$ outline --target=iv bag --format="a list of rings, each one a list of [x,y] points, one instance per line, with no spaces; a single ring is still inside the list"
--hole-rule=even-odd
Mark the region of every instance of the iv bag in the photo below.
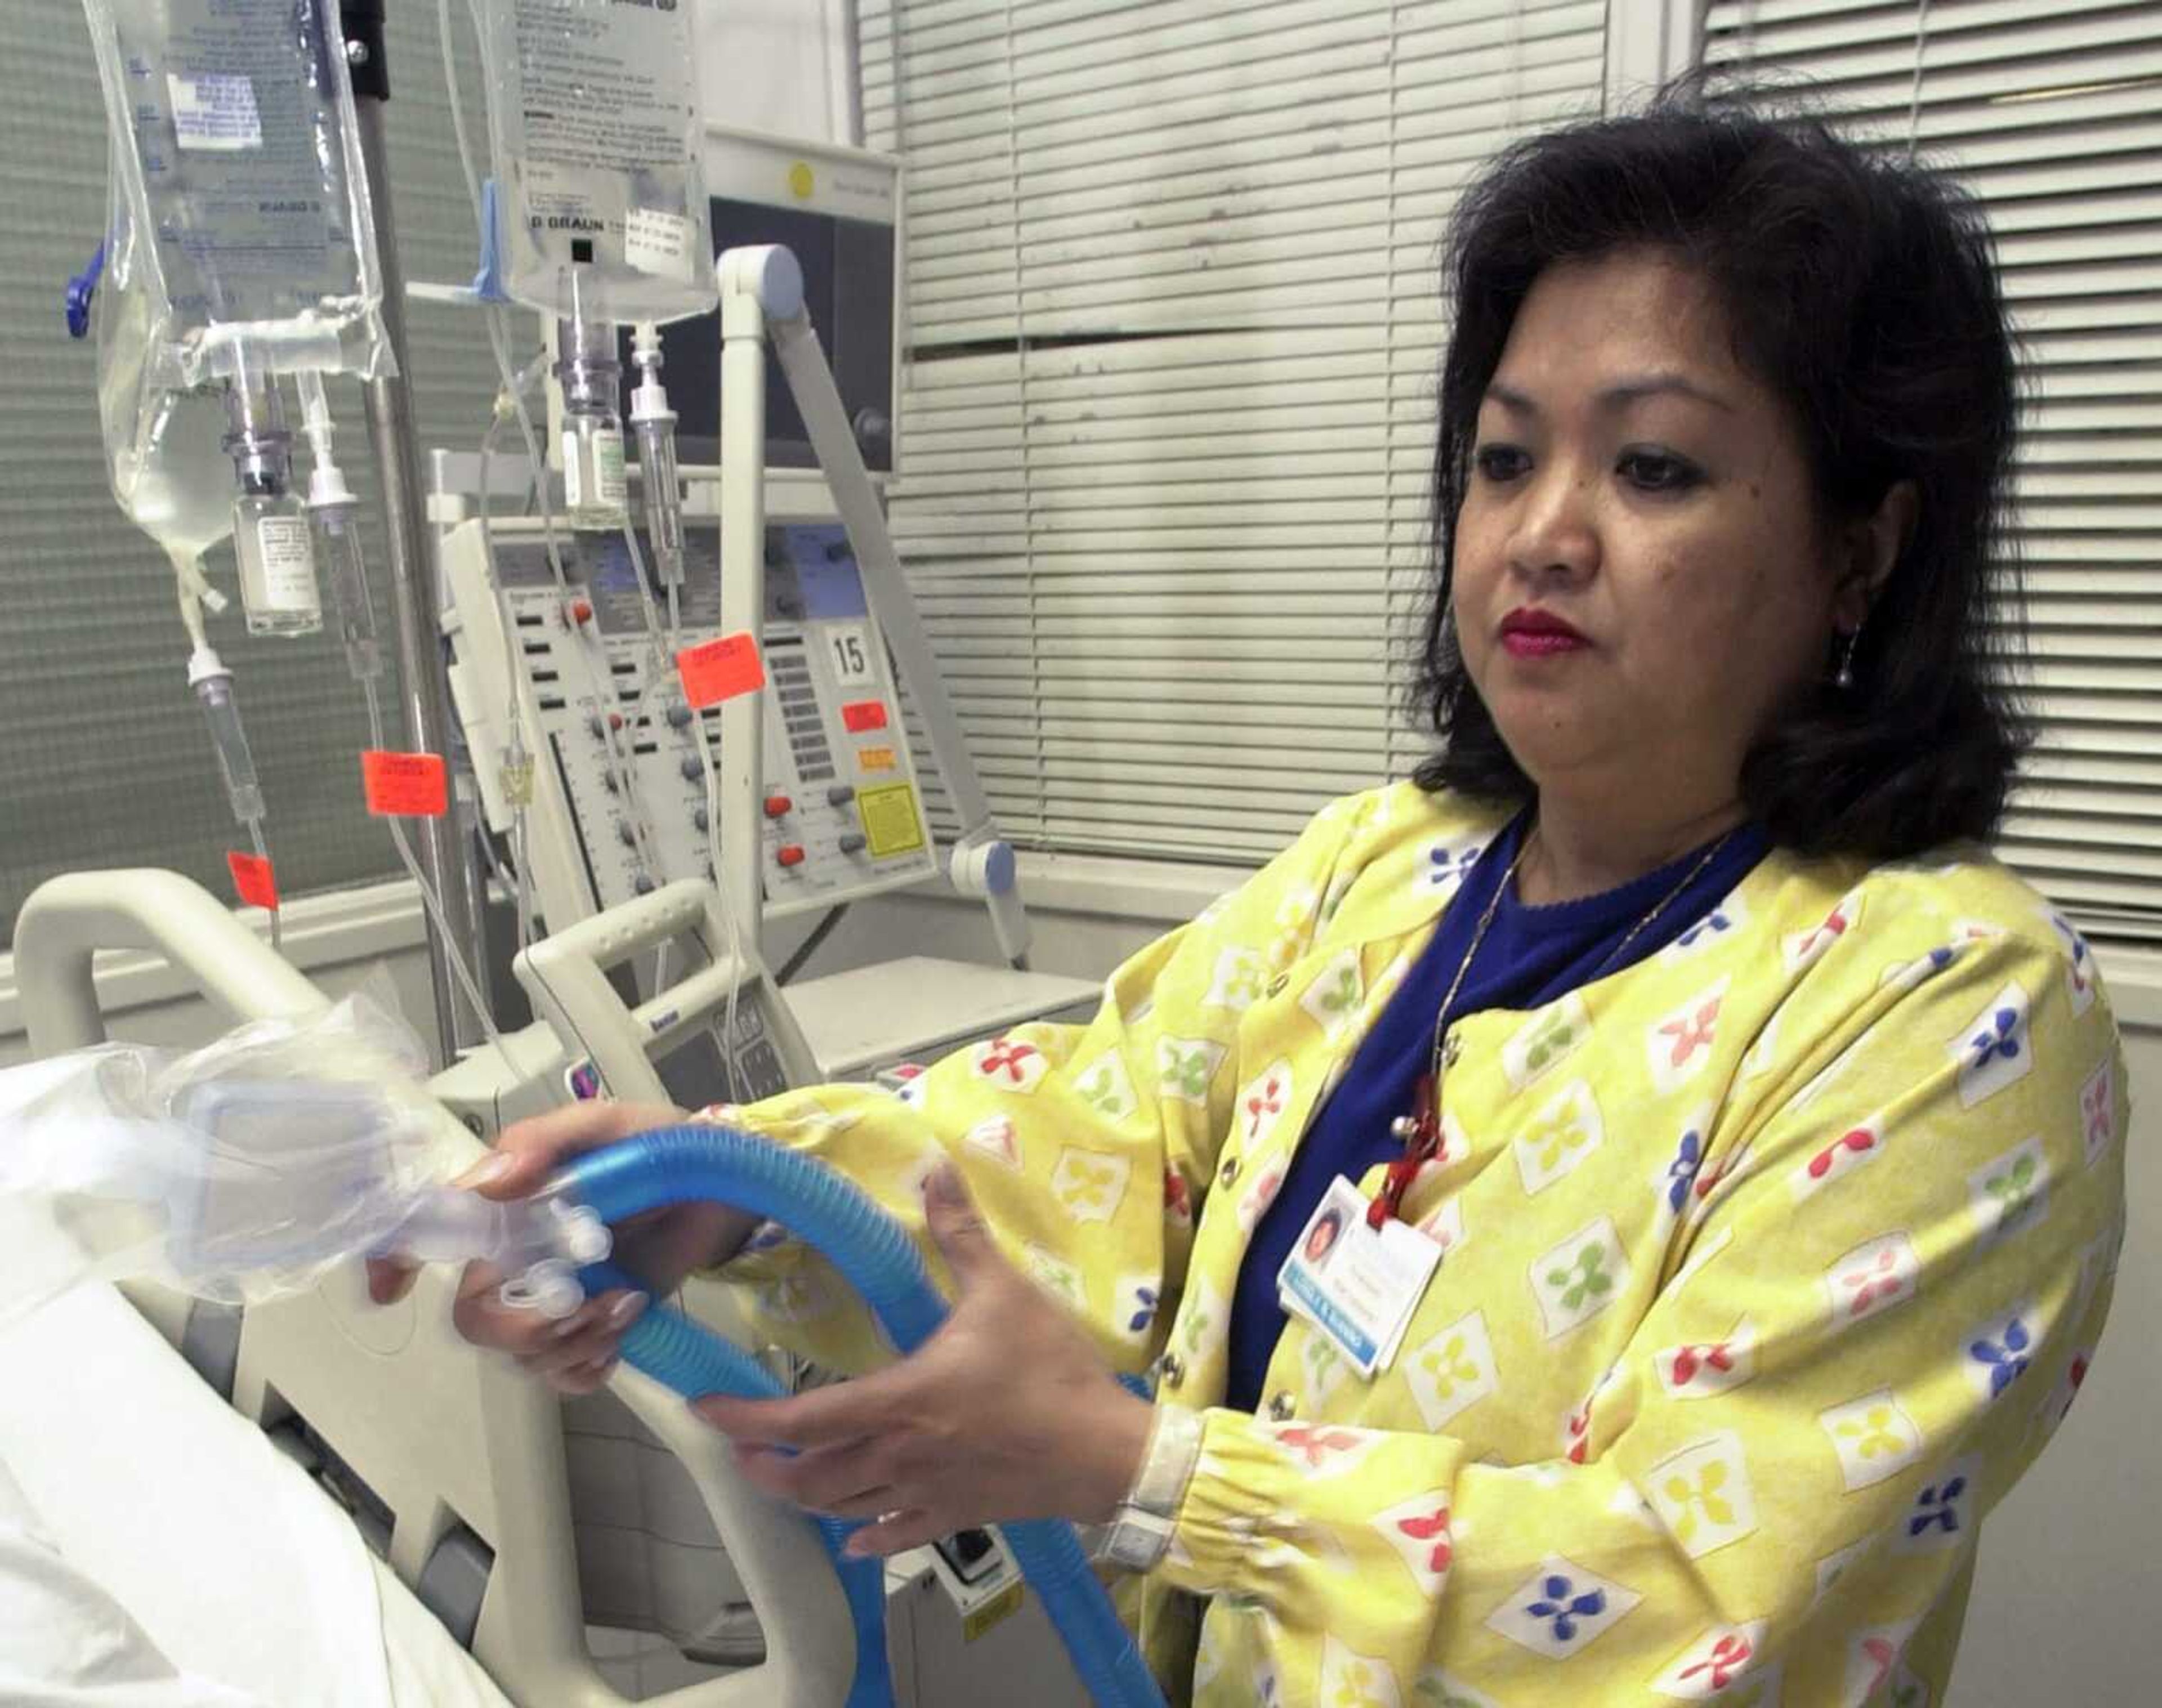
[[[137,298],[142,410],[154,414],[156,398],[242,375],[311,371],[376,377],[389,367],[367,180],[335,0],[83,0],[106,102],[112,176],[107,259],[127,263],[118,284]]]
[[[134,222],[119,189],[121,169],[116,145],[112,169],[112,206],[96,311],[98,405],[109,478],[118,504],[128,519],[177,556],[194,561],[233,531],[231,462],[222,446],[227,426],[222,385],[214,380],[191,387],[157,381],[158,347],[164,319]]]
[[[561,319],[580,314],[608,321],[663,323],[710,312],[717,304],[709,204],[702,170],[692,0],[474,0],[488,83],[494,170],[501,197],[504,254],[509,292],[525,306]]]

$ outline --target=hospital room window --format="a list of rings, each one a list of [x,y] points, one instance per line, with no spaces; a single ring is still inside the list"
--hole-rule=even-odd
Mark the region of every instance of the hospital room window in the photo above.
[[[1228,2],[1130,6],[964,7],[865,0],[859,6],[867,141],[906,157],[908,368],[895,530],[986,785],[1008,834],[1041,847],[1251,863],[1282,846],[1325,799],[1409,770],[1421,746],[1401,713],[1401,654],[1423,598],[1433,377],[1441,336],[1434,260],[1444,217],[1476,165],[1510,137],[1601,107],[1607,0],[1454,0],[1447,6]]]
[[[1424,745],[1396,697],[1424,589],[1439,230],[1471,169],[1517,133],[1601,110],[1618,54],[1642,67],[1641,31],[1669,31],[1652,75],[1705,65],[1806,79],[1874,137],[1952,165],[1988,206],[2024,351],[2031,410],[2016,488],[2035,645],[2027,675],[2040,729],[2002,849],[2092,930],[2162,938],[2162,680],[2151,610],[2162,554],[2162,219],[2155,207],[2162,32],[2153,8],[2085,0],[2031,11],[1965,0],[1712,0],[1712,3],[1162,4],[1142,31],[1120,5],[953,6],[866,0],[859,9],[867,139],[906,157],[908,356],[896,530],[994,801],[1010,835],[1042,848],[1248,862],[1277,849],[1329,797],[1409,770]]]

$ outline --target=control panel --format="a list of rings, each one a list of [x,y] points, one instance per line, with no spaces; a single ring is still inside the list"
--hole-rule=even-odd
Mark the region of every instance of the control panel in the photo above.
[[[713,881],[710,793],[700,729],[719,764],[721,706],[693,710],[677,677],[673,654],[718,638],[720,597],[718,525],[694,521],[686,530],[686,571],[674,642],[664,633],[666,598],[645,598],[624,537],[556,531],[563,576],[559,582],[539,523],[522,520],[492,523],[493,560],[477,521],[446,536],[443,561],[452,600],[452,687],[493,828],[506,829],[520,780],[503,775],[508,707],[521,706],[526,750],[535,762],[529,833],[541,911],[551,929],[686,878]],[[823,906],[920,880],[933,872],[932,851],[883,637],[870,611],[853,551],[836,520],[776,520],[765,530],[761,809],[755,827],[722,826],[724,835],[756,834],[769,917]]]

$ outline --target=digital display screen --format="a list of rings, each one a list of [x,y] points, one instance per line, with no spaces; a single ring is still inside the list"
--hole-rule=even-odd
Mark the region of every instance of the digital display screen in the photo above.
[[[665,1056],[655,1059],[654,1065],[670,1098],[678,1107],[695,1110],[715,1104],[735,1101],[727,1065],[712,1028],[702,1028]]]
[[[843,529],[838,524],[769,524],[764,544],[765,619],[768,624],[804,620],[859,620],[869,614],[859,570]],[[559,536],[558,548],[567,581],[590,596],[597,629],[603,637],[643,639],[648,632],[634,564],[621,534]],[[697,632],[718,630],[720,619],[719,536],[718,523],[694,518],[685,529],[685,578],[678,598],[684,628]],[[506,588],[546,590],[555,583],[545,541],[522,535],[498,541],[494,558],[499,578]],[[645,529],[636,535],[650,580],[655,564]]]

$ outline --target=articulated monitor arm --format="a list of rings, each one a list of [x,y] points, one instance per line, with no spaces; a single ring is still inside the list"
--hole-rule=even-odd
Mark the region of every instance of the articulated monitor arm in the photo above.
[[[958,891],[985,900],[1001,953],[1016,966],[1024,966],[1031,938],[1012,849],[1000,836],[922,624],[906,587],[880,502],[861,456],[822,348],[804,306],[802,269],[792,253],[777,245],[729,249],[717,262],[722,299],[723,629],[727,632],[758,631],[763,594],[765,343],[770,337],[857,559],[864,593],[925,729],[938,770],[964,828],[949,856],[948,877]],[[724,808],[739,823],[756,823],[759,788],[754,706],[746,696],[723,709]],[[740,918],[758,918],[761,898],[755,839],[739,838],[723,885]]]

